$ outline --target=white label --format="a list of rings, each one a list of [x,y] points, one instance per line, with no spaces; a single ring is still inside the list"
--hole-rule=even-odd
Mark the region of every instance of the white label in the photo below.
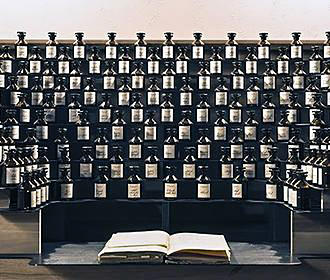
[[[330,86],[330,74],[322,74],[321,77],[321,88],[329,88]]]
[[[237,184],[233,183],[232,186],[232,198],[242,198],[243,196],[242,184]]]
[[[258,100],[259,92],[257,91],[247,91],[247,104],[250,105],[258,105]]]
[[[54,76],[43,76],[43,85],[44,89],[48,89],[53,88],[55,83],[54,80],[55,82]]]
[[[28,76],[26,75],[18,75],[17,78],[17,85],[21,88],[28,88]]]
[[[199,76],[199,89],[210,89],[210,77],[208,76]]]
[[[92,176],[92,163],[80,163],[80,177],[85,178],[91,178]]]
[[[289,72],[289,62],[285,60],[283,61],[278,61],[277,64],[278,67],[277,68],[278,74],[288,74]]]
[[[130,92],[120,92],[122,91],[118,92],[118,105],[121,106],[127,106],[129,105],[130,97]]]
[[[318,169],[317,167],[313,167],[312,176],[312,182],[313,184],[317,184],[318,180]]]
[[[276,80],[275,76],[264,76],[264,89],[275,89],[276,81]]]
[[[315,92],[314,92],[305,92],[305,105],[309,106],[313,104],[314,102],[313,94],[314,96]]]
[[[293,207],[297,207],[297,190],[291,189],[290,187],[289,192],[289,205],[290,203]]]
[[[225,141],[226,139],[226,127],[214,126],[214,140],[218,140]]]
[[[288,188],[285,184],[283,187],[283,198],[284,202],[288,202]]]
[[[85,47],[83,46],[74,46],[74,58],[82,58],[82,60],[85,56]]]
[[[241,121],[241,109],[230,109],[229,114],[229,121],[233,123],[240,123]]]
[[[136,46],[135,49],[135,58],[138,59],[146,59],[146,56],[147,50],[146,46]]]
[[[254,126],[245,126],[244,129],[244,139],[247,140],[256,140],[257,136],[257,128]]]
[[[103,79],[103,88],[106,89],[115,89],[115,77],[113,76],[104,76]]]
[[[320,73],[321,67],[321,61],[319,60],[311,60],[313,61],[309,61],[309,72],[312,73]]]
[[[89,73],[92,74],[99,74],[100,72],[101,65],[101,61],[89,61]]]
[[[274,122],[275,120],[275,110],[273,109],[262,109],[263,122],[269,123],[270,122]]]
[[[107,187],[106,183],[95,183],[94,186],[94,197],[97,198],[106,198],[106,191]]]
[[[55,115],[56,113],[55,108],[44,108],[45,120],[48,122],[55,122]]]
[[[96,159],[107,159],[108,157],[108,146],[107,144],[103,145],[98,144],[97,146],[96,144],[95,151],[95,155]]]
[[[291,58],[302,58],[302,47],[301,45],[299,46],[291,46],[290,51],[291,49]]]
[[[293,76],[293,88],[296,89],[304,89],[304,76]]]
[[[89,140],[89,126],[78,126],[77,129],[77,140]]]
[[[138,89],[142,89],[144,85],[144,76],[132,76],[132,88]]]
[[[30,73],[40,73],[41,69],[41,61],[30,61]]]
[[[78,77],[74,76],[72,77],[70,77],[70,89],[80,89],[81,87],[81,78],[79,75]]]
[[[247,178],[255,178],[256,174],[256,165],[253,163],[244,163],[243,166],[245,169],[244,173]]]
[[[159,61],[148,61],[148,74],[159,74]]]
[[[163,76],[163,89],[173,89],[174,87],[174,76]]]
[[[163,58],[168,59],[173,58],[174,56],[174,47],[172,46],[163,46],[162,48]]]
[[[171,144],[164,144],[164,159],[175,159],[175,145]]]
[[[161,111],[161,121],[164,122],[173,122],[173,109],[171,108],[162,108]]]
[[[118,64],[118,72],[121,74],[129,74],[130,68],[130,62],[128,61],[119,61]]]
[[[142,146],[139,144],[130,144],[129,147],[129,158],[139,159],[141,158],[142,150]]]
[[[28,47],[26,46],[16,46],[16,58],[27,58],[28,54]]]
[[[104,109],[100,108],[99,111],[99,122],[103,123],[108,122],[112,121],[111,120],[111,109]]]
[[[64,92],[55,92],[54,95],[54,105],[57,106],[65,106],[66,102],[65,102],[66,97],[66,93]]]
[[[183,106],[191,106],[192,104],[192,93],[190,92],[181,92],[180,95],[180,105]]]
[[[245,69],[246,67],[245,71],[246,69],[246,74],[257,74],[257,61],[253,60],[249,61],[246,61],[246,66]]]
[[[324,46],[324,58],[330,58],[330,46]]]
[[[4,88],[5,86],[5,75],[4,74],[0,74],[0,88]]]
[[[279,95],[279,101],[280,105],[288,105],[290,102],[289,95],[290,97],[290,92],[280,92]]]
[[[136,198],[140,198],[141,196],[141,184],[137,183],[134,184],[130,183],[128,185],[128,198],[132,198],[132,199]]]
[[[188,71],[188,62],[186,61],[176,61],[176,73],[179,74],[186,74]]]
[[[305,178],[309,181],[312,181],[313,177],[313,169],[312,165],[306,165],[305,167],[307,172],[307,177]]]
[[[46,46],[46,58],[56,58],[57,53],[57,49],[56,46]]]
[[[199,159],[209,159],[210,157],[210,145],[206,144],[202,145],[204,144],[199,144],[198,147],[197,151],[197,155]]]
[[[180,125],[179,128],[179,139],[182,140],[190,140],[190,126],[184,126]]]
[[[112,140],[123,140],[123,126],[113,126],[112,129]]]
[[[206,108],[197,108],[197,116],[196,118],[197,122],[208,122],[208,111],[210,111]]]
[[[106,59],[116,59],[117,55],[117,50],[116,46],[106,46]]]
[[[195,164],[183,164],[183,178],[195,178]]]
[[[95,105],[96,101],[96,92],[92,91],[93,92],[89,92],[85,91],[84,94],[84,104],[87,105]]]
[[[20,122],[24,122],[26,123],[30,122],[30,109],[20,109]]]
[[[61,198],[64,199],[69,199],[73,198],[73,184],[71,183],[67,184],[61,184]]]
[[[258,49],[258,59],[269,59],[269,46],[259,46]]]
[[[206,184],[198,183],[197,190],[197,198],[210,198],[210,184]]]
[[[280,141],[285,141],[289,140],[289,127],[279,126],[277,128],[277,139]]]
[[[40,140],[47,140],[48,138],[48,126],[46,125],[37,125],[36,128],[36,137]]]
[[[242,159],[243,157],[243,145],[239,144],[231,144],[231,158],[234,159]]]
[[[73,109],[69,108],[69,122],[77,122],[79,118],[80,109]]]
[[[222,64],[221,61],[210,61],[210,73],[213,74],[217,74],[221,73],[222,68]]]
[[[158,165],[155,163],[152,164],[148,163],[146,164],[145,165],[145,177],[148,178],[157,178],[158,176],[157,177],[158,171]]]
[[[318,183],[317,181],[318,185],[322,186],[323,184],[323,169],[322,168],[318,168]]]
[[[18,140],[19,138],[19,127],[18,125],[14,125],[10,127],[12,128],[11,132],[11,136],[14,140]]]
[[[143,120],[143,109],[131,109],[131,122],[142,122]]]
[[[147,104],[150,105],[159,105],[159,92],[154,92],[148,91],[147,94]]]
[[[233,178],[233,164],[222,164],[221,167],[221,178],[226,179]]]
[[[167,198],[176,198],[177,196],[177,183],[165,183],[164,186],[164,197]]]
[[[69,74],[70,70],[70,65],[69,61],[59,61],[58,64],[58,73],[61,74]]]
[[[271,169],[276,167],[276,165],[274,164],[269,163],[265,163],[264,168],[265,168],[264,172],[265,170],[265,178],[270,178],[272,174],[271,171]]]
[[[215,104],[218,105],[216,106],[227,105],[227,93],[226,91],[222,92],[217,92],[219,91],[215,92]]]
[[[41,189],[41,203],[45,203],[46,201],[46,186],[42,186]]]
[[[35,190],[32,190],[30,194],[31,201],[31,205],[30,203],[31,208],[35,208],[37,207],[37,203],[36,192]]]
[[[288,115],[288,121],[291,123],[295,123],[297,122],[297,118],[298,112],[297,114],[297,109],[287,109]]]
[[[225,46],[225,58],[228,59],[235,59],[236,57],[236,46]]]
[[[245,77],[241,76],[234,75],[233,78],[233,89],[244,89],[244,78]]]
[[[195,59],[203,59],[204,54],[204,50],[203,46],[193,46],[192,49],[192,58]]]
[[[155,141],[157,138],[157,127],[155,126],[145,126],[144,131],[144,139],[146,140],[150,140]]]
[[[2,60],[1,63],[2,61],[1,66],[1,70],[2,68],[3,72],[7,73],[11,73],[12,71],[12,61],[10,60]]]
[[[123,178],[123,173],[124,169],[123,164],[111,164],[111,178]]]
[[[277,199],[277,185],[275,184],[266,184],[266,199]]]
[[[260,144],[260,157],[261,159],[265,159],[269,157],[270,153],[271,152],[269,152],[272,147],[272,145],[262,144]]]
[[[11,184],[19,184],[20,182],[20,168],[18,167],[6,167],[6,175],[5,173],[6,179],[5,181],[7,185]]]

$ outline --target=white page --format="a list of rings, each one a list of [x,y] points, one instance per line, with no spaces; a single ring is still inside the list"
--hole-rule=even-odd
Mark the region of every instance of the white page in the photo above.
[[[165,248],[161,246],[133,246],[129,247],[105,247],[98,255],[99,259],[103,254],[110,254],[119,253],[123,253],[123,255],[124,257],[126,253],[145,252],[151,252],[162,253],[167,254],[167,248]]]
[[[229,255],[230,249],[223,235],[208,234],[190,233],[178,233],[170,236],[170,247],[168,251],[168,255],[178,251],[185,250],[203,250],[222,251],[226,251]]]

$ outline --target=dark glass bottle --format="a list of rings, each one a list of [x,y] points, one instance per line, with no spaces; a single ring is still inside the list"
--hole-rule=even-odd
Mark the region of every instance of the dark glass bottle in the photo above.
[[[301,168],[301,162],[298,156],[298,148],[292,148],[290,151],[290,152],[286,165],[286,178],[288,178],[288,170],[296,170]]]
[[[288,112],[286,111],[281,111],[281,117],[278,123],[277,130],[277,140],[280,141],[288,141],[289,139],[290,125],[291,125],[288,119]]]
[[[89,73],[93,75],[94,74],[100,74],[101,70],[101,58],[99,54],[99,50],[97,47],[93,46],[91,50],[91,54],[89,58]]]
[[[135,43],[135,59],[146,59],[147,53],[147,44],[145,40],[144,41],[145,33],[141,32],[138,33],[136,33],[138,39]]]
[[[69,82],[69,86],[70,90],[81,90],[82,80],[82,73],[80,69],[81,65],[81,62],[76,60],[72,62],[72,70],[70,73]]]
[[[9,46],[3,46],[2,50],[3,50],[1,55],[0,56],[1,68],[5,74],[11,74],[12,72],[12,67],[14,58],[11,54],[11,50]]]
[[[53,62],[45,62],[44,65],[44,70],[42,73],[43,88],[46,89],[53,89],[55,85],[55,79],[56,73],[53,68],[54,68]]]
[[[315,110],[313,113],[313,118],[310,122],[309,131],[309,140],[313,140],[315,137],[315,133],[313,133],[317,130],[325,127],[325,122],[321,119],[322,111],[320,110]]]
[[[111,117],[112,107],[110,97],[111,96],[107,93],[103,93],[102,96],[102,102],[99,104],[98,109],[98,119],[99,123],[110,123],[111,121]]]
[[[61,178],[61,169],[67,169],[68,171],[69,176],[71,176],[71,160],[69,154],[69,148],[65,147],[62,147],[60,151],[60,157],[57,162],[57,167],[58,171],[57,178]]]
[[[162,88],[165,90],[175,89],[175,76],[176,74],[174,70],[173,71],[174,63],[170,62],[165,62],[165,69],[162,74]]]
[[[70,62],[72,59],[69,55],[69,48],[67,47],[60,47],[60,54],[58,58],[58,74],[61,75],[68,75],[70,72]]]
[[[245,59],[245,70],[246,74],[257,74],[257,59],[258,59],[256,55],[256,48],[254,47],[248,47],[246,48],[248,52],[248,53]]]
[[[40,77],[36,76],[37,77],[33,77],[34,84],[33,85],[31,88],[31,94],[30,92],[31,100],[31,105],[34,106],[41,106],[43,102],[43,88],[42,86]],[[17,90],[19,90],[18,88]]]
[[[132,129],[133,137],[128,141],[129,145],[129,155],[128,153],[129,159],[132,159],[137,160],[142,158],[142,139],[140,136],[141,132],[141,128],[136,127]]]
[[[298,157],[301,158],[302,158],[303,153],[304,149],[304,141],[301,137],[301,130],[297,128],[292,128],[291,133],[292,136],[291,137],[288,142],[288,154],[291,149],[296,148],[298,149]]]
[[[320,51],[319,46],[312,46],[311,48],[313,52],[312,51],[312,55],[309,58],[309,73],[312,74],[319,74],[321,71],[321,63],[323,59],[321,55],[320,56]]]
[[[214,123],[214,140],[219,141],[225,141],[227,140],[228,128],[229,126],[227,120],[225,120],[224,115],[225,115],[225,111],[216,111],[217,118]]]
[[[29,87],[29,79],[28,62],[26,61],[20,61],[18,65],[18,70],[16,74],[17,78],[17,85],[22,89],[28,89]]]
[[[320,110],[322,113],[326,111],[327,106],[325,106],[322,102],[322,93],[318,92],[316,92],[312,94],[312,102],[309,111],[309,121],[312,121],[313,117],[313,112],[317,110]]]
[[[157,154],[157,147],[155,146],[150,146],[147,148],[149,152],[149,156],[145,158],[145,178],[148,179],[157,179],[159,176],[159,159],[156,154]]]
[[[300,40],[300,38],[301,32],[294,32],[292,33],[293,41],[292,39],[290,49],[291,59],[302,59],[302,54],[303,44]]]
[[[5,104],[8,105],[16,105],[18,101],[18,97],[20,94],[20,88],[17,83],[17,77],[15,76],[8,76],[9,84],[6,89],[8,91],[8,95],[10,95],[4,100],[2,99]]]
[[[183,173],[182,178],[187,179],[192,179],[196,178],[196,164],[195,151],[196,151],[195,147],[185,147],[185,151],[186,155],[183,161]]]
[[[299,61],[295,62],[295,64],[296,69],[294,71],[292,75],[293,75],[293,89],[298,90],[303,90],[305,87],[305,78],[306,74],[304,70],[304,62],[302,61]]]
[[[109,171],[107,166],[98,166],[98,176],[95,180],[94,185],[94,198],[97,199],[106,199],[108,196],[108,182],[109,180],[108,175]]]
[[[177,146],[178,140],[175,135],[176,133],[176,129],[174,128],[167,128],[166,131],[167,135],[168,135],[166,139],[164,140],[163,149],[163,158],[166,159],[177,159]]]
[[[88,141],[90,138],[90,128],[88,118],[87,120],[88,115],[88,111],[86,110],[82,110],[79,115],[79,119],[76,123],[77,129],[77,140],[80,141]]]
[[[39,47],[37,46],[33,46],[31,50],[31,54],[29,58],[29,72],[32,74],[39,74],[41,71],[41,64],[43,59],[41,55],[41,51]]]
[[[239,100],[239,99],[241,96],[241,94],[237,93],[232,93],[231,97],[232,99],[231,103],[229,105],[229,122],[232,123],[241,123],[242,121],[242,105]]]
[[[112,140],[124,140],[124,127],[126,124],[125,120],[123,119],[123,115],[122,111],[118,110],[116,110],[115,113],[115,118],[113,122],[112,123]]]
[[[230,158],[235,160],[236,159],[243,159],[243,141],[240,135],[241,133],[241,128],[234,128],[236,129],[232,129],[233,135],[232,139],[229,141],[230,145]]]
[[[164,101],[160,104],[161,112],[161,122],[163,122],[172,123],[174,120],[174,106],[172,102],[172,95],[168,93],[162,95]]]
[[[55,32],[48,32],[49,39],[46,43],[45,51],[45,55],[46,59],[55,59],[57,56],[57,51],[58,43],[56,39],[57,33]]]
[[[150,85],[147,90],[147,105],[152,106],[159,105],[160,103],[160,89],[158,85],[157,78],[151,78],[150,80],[149,78],[150,84]]]
[[[138,199],[142,198],[143,194],[142,193],[142,179],[139,175],[139,166],[129,166],[129,169],[130,175],[127,180],[127,198],[130,199]]]
[[[293,124],[301,122],[300,121],[300,115],[301,109],[302,107],[300,103],[298,103],[297,98],[298,98],[296,94],[292,92],[289,96],[289,102],[287,111],[288,113],[288,118],[289,122]]]
[[[232,89],[235,90],[244,90],[244,74],[242,70],[241,69],[241,62],[237,61],[235,61],[232,63],[234,68],[232,72],[231,71],[232,81]]]
[[[114,32],[111,32],[107,33],[109,39],[106,43],[105,52],[105,58],[108,59],[116,59],[117,57],[118,42],[116,40],[116,35],[118,35]]]
[[[185,110],[187,111],[182,111],[182,118],[179,122],[178,124],[179,140],[183,140],[187,141],[191,140],[191,130],[193,123],[190,119],[191,115],[191,111],[189,110]]]
[[[189,84],[191,80],[190,77],[182,77],[183,85],[180,89],[180,106],[191,106],[193,98],[192,97],[193,93],[193,89]]]
[[[14,109],[8,109],[6,110],[7,118],[4,122],[3,125],[5,128],[9,128],[11,130],[8,130],[10,137],[14,140],[18,140],[20,137],[20,133],[19,124],[15,117],[16,113],[16,110]]]
[[[258,43],[258,59],[269,59],[270,57],[270,43],[267,39],[268,35],[268,33],[262,32],[263,33],[259,33],[260,39]]]
[[[263,74],[263,86],[264,90],[275,90],[276,86],[276,75],[277,75],[273,68],[274,67],[274,63],[271,61],[265,61],[266,69]]]
[[[212,142],[207,135],[208,135],[208,129],[206,128],[202,128],[204,129],[199,129],[199,132],[200,136],[197,140],[196,142],[197,146],[197,157],[199,160],[203,160],[210,159],[211,157],[211,142]]]
[[[131,118],[131,122],[134,123],[139,123],[143,122],[143,108],[144,106],[142,102],[141,101],[141,94],[137,93],[136,92],[133,96],[133,101],[131,105],[130,104]]]
[[[19,119],[20,123],[30,123],[30,106],[26,101],[26,95],[23,93],[19,95],[19,100],[15,107],[19,109]]]
[[[155,111],[151,110],[148,110],[147,112],[146,119],[144,122],[144,140],[149,141],[156,141],[157,139],[157,123],[154,118],[155,114]]]
[[[124,178],[124,161],[121,155],[121,146],[113,146],[113,153],[111,158],[110,159],[110,177],[113,179],[120,179]]]
[[[277,73],[281,75],[282,74],[289,74],[289,58],[287,55],[287,48],[285,47],[279,47],[278,50],[279,50],[279,54],[276,58],[277,62]]]
[[[257,139],[257,133],[258,129],[257,129],[259,124],[255,119],[255,111],[247,111],[248,118],[247,119],[244,124],[244,140],[247,141],[256,141]]]
[[[247,89],[246,96],[246,104],[249,106],[258,106],[259,104],[260,87],[258,86],[259,78],[257,77],[253,77],[251,78],[250,79],[250,85]]]
[[[26,147],[33,149],[33,155],[34,159],[37,159],[38,157],[38,151],[39,141],[36,137],[36,129],[34,128],[28,128],[27,131],[27,137],[23,140],[22,144]]]
[[[98,134],[95,140],[94,139],[95,151],[95,158],[103,160],[108,159],[109,152],[108,154],[109,146],[109,141],[106,136],[107,132],[106,128],[97,128],[98,132]]]
[[[220,163],[220,178],[223,179],[232,179],[234,174],[234,167],[233,162],[229,155],[229,148],[227,147],[222,147],[220,148],[221,152],[221,156],[219,161]]]
[[[56,120],[56,111],[54,103],[54,94],[51,92],[49,92],[44,95],[44,98],[42,106],[45,114],[45,119],[47,122],[51,122],[54,123]]]
[[[260,131],[262,131],[262,137],[260,140],[260,159],[265,159],[269,157],[269,151],[273,146],[275,142],[271,135],[272,133],[272,129],[270,128],[264,128]]]
[[[195,32],[194,34],[193,32],[194,40],[192,43],[192,58],[195,59],[203,59],[204,57],[204,43],[201,39],[202,37],[202,33],[199,32]]]
[[[321,81],[320,85],[322,89],[328,89],[330,86],[330,61],[328,60],[323,62],[324,66],[324,68],[322,72],[321,73]]]
[[[19,188],[19,192],[18,197],[19,198],[18,209],[23,210],[29,210],[34,209],[37,207],[36,202],[36,191],[35,187],[31,181],[31,173],[27,172],[26,171],[23,175],[22,182]]]
[[[121,49],[121,53],[122,53],[119,58],[118,65],[118,73],[121,74],[129,74],[130,72],[130,62],[132,59],[129,54],[129,47],[122,47]]]
[[[311,210],[311,187],[309,184],[306,180],[306,173],[304,172],[298,172],[297,175],[297,181],[289,191],[289,203],[294,209],[301,210]]]
[[[16,150],[12,149],[10,149],[7,154],[6,160],[5,161],[3,165],[2,178],[2,184],[3,186],[12,187],[16,187],[21,182],[20,173],[21,170],[18,161],[15,159],[16,155]]]
[[[25,41],[26,33],[27,32],[19,31],[17,33],[18,39],[15,43],[16,51],[16,58],[19,59],[27,59],[28,55],[28,44],[26,40]]]
[[[51,176],[50,172],[51,168],[50,167],[50,162],[47,156],[48,154],[48,147],[44,146],[45,147],[39,147],[38,151],[39,150],[37,162],[37,166],[39,169],[43,169],[46,173],[45,174],[46,178],[48,178],[48,180]]]
[[[165,41],[163,42],[162,49],[162,58],[165,59],[173,59],[174,57],[174,46],[175,44],[172,39],[173,37],[173,33],[171,32],[166,32],[164,33],[165,37]]]
[[[222,70],[222,62],[223,58],[222,58],[220,53],[222,48],[220,47],[212,47],[212,54],[210,58],[209,57],[210,70],[210,74],[221,74]]]
[[[63,148],[67,148],[69,153],[70,146],[69,143],[69,141],[66,136],[67,132],[67,128],[58,128],[58,137],[54,140],[55,146],[56,144],[56,149],[57,159],[60,159],[61,157],[61,151]]]
[[[116,87],[116,80],[117,74],[114,69],[115,65],[115,62],[111,61],[107,61],[105,62],[106,68],[102,75],[103,77],[103,89],[106,90],[114,90]]]
[[[236,33],[227,33],[228,39],[225,44],[225,58],[228,59],[236,59],[237,57],[237,48],[238,44],[236,40],[235,41]]]
[[[69,171],[68,169],[64,168],[62,169],[61,170],[60,168],[61,176],[58,182],[59,192],[59,197],[57,197],[61,200],[73,200],[74,198],[74,181],[70,178]]]
[[[80,178],[93,178],[93,162],[94,160],[91,155],[92,149],[92,147],[88,146],[83,146],[82,149],[82,155],[80,159],[79,170]]]
[[[57,106],[65,106],[67,102],[66,103],[66,98],[68,90],[69,89],[65,86],[66,80],[67,79],[63,77],[59,77],[57,83],[58,84],[54,89],[54,105]]]
[[[89,106],[95,106],[96,104],[97,91],[94,84],[94,80],[91,78],[89,77],[85,79],[87,84],[85,88],[84,87],[83,95],[84,105]]]
[[[179,47],[178,50],[179,50],[179,54],[176,59],[176,73],[179,74],[188,74],[188,64],[189,58],[187,55],[187,48],[185,47]]]
[[[145,74],[143,70],[143,64],[141,61],[140,63],[136,63],[134,64],[136,68],[135,68],[131,74],[132,88],[135,89],[143,89],[144,87],[144,78]]]
[[[323,49],[324,51],[324,59],[329,58],[330,58],[330,33],[328,30],[326,33],[325,31],[326,36],[326,40],[325,40]]]
[[[164,178],[163,182],[164,190],[164,199],[170,200],[177,199],[178,195],[178,180],[176,176],[174,175],[175,169],[175,167],[173,166],[166,166],[167,171],[168,175]]]
[[[208,166],[200,166],[198,167],[199,173],[200,175],[198,176],[196,180],[197,184],[197,199],[201,199],[206,200],[211,198],[211,179],[207,176]]]
[[[280,172],[280,169],[278,168],[272,168],[270,172],[271,172],[271,177],[266,181],[265,190],[265,199],[268,200],[273,200],[282,201],[283,199],[283,182],[279,176]]]
[[[219,81],[219,85],[218,86],[215,90],[215,105],[218,106],[227,106],[228,102],[228,92],[229,90],[226,85],[226,79],[225,81],[224,77],[218,77],[217,80]]]
[[[278,148],[276,147],[272,147],[269,151],[269,156],[265,159],[264,168],[264,178],[266,178],[267,179],[271,177],[271,169],[275,168],[279,168],[280,171],[281,169],[281,162],[279,158],[278,157]]]
[[[305,104],[306,106],[310,106],[314,103],[313,94],[318,93],[319,93],[319,89],[316,84],[317,80],[318,81],[317,77],[316,77],[313,76],[308,78],[309,83],[305,90]]]
[[[257,169],[256,167],[257,163],[256,159],[254,155],[255,154],[255,150],[254,147],[246,147],[245,150],[245,156],[243,160],[243,167],[245,170],[245,177],[248,179],[255,179],[256,177],[256,173]]]
[[[150,54],[148,57],[148,63],[147,61],[148,69],[148,74],[154,75],[159,74],[159,71],[160,57],[158,56],[159,48],[155,47],[149,49],[150,53]]]
[[[85,59],[85,46],[86,44],[83,38],[84,37],[84,33],[82,32],[77,32],[75,33],[76,39],[73,43],[73,47],[74,59]]]
[[[205,62],[200,62],[200,64],[201,68],[197,74],[198,76],[198,89],[201,90],[209,90],[211,86],[211,79],[209,70],[207,69],[208,67],[208,63],[204,61]]]
[[[232,198],[235,199],[248,199],[247,180],[244,174],[245,174],[245,169],[240,166],[236,166],[235,169],[235,175],[232,181],[231,187],[232,189]]]

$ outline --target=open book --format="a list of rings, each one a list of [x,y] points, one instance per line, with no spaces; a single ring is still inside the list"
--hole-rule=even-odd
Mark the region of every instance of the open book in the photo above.
[[[98,255],[98,261],[102,263],[160,263],[165,262],[169,263],[196,264],[221,264],[230,262],[230,249],[223,235],[191,233],[179,233],[171,235],[163,231],[153,230],[155,231],[126,232],[116,233],[115,232],[102,250]]]

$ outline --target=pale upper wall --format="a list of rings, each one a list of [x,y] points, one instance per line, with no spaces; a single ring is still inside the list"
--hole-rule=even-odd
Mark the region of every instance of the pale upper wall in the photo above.
[[[270,33],[270,39],[290,39],[291,31],[302,31],[302,39],[321,39],[325,38],[324,32],[330,30],[330,0],[206,0],[116,0],[35,0],[31,1],[21,0],[3,2],[1,10],[0,39],[11,39],[16,38],[16,31],[20,30],[28,32],[28,38],[39,39],[47,38],[47,31],[56,31],[61,39],[72,39],[75,31],[83,31],[88,39],[101,39],[106,38],[106,33],[110,31],[118,32],[118,39],[134,39],[136,31],[143,31],[147,33],[147,39],[158,39],[163,38],[163,31],[173,31],[176,39],[192,39],[192,33],[198,31],[203,32],[205,39],[225,39],[227,32],[233,31],[238,33],[238,39],[257,39],[259,32],[265,31]]]

